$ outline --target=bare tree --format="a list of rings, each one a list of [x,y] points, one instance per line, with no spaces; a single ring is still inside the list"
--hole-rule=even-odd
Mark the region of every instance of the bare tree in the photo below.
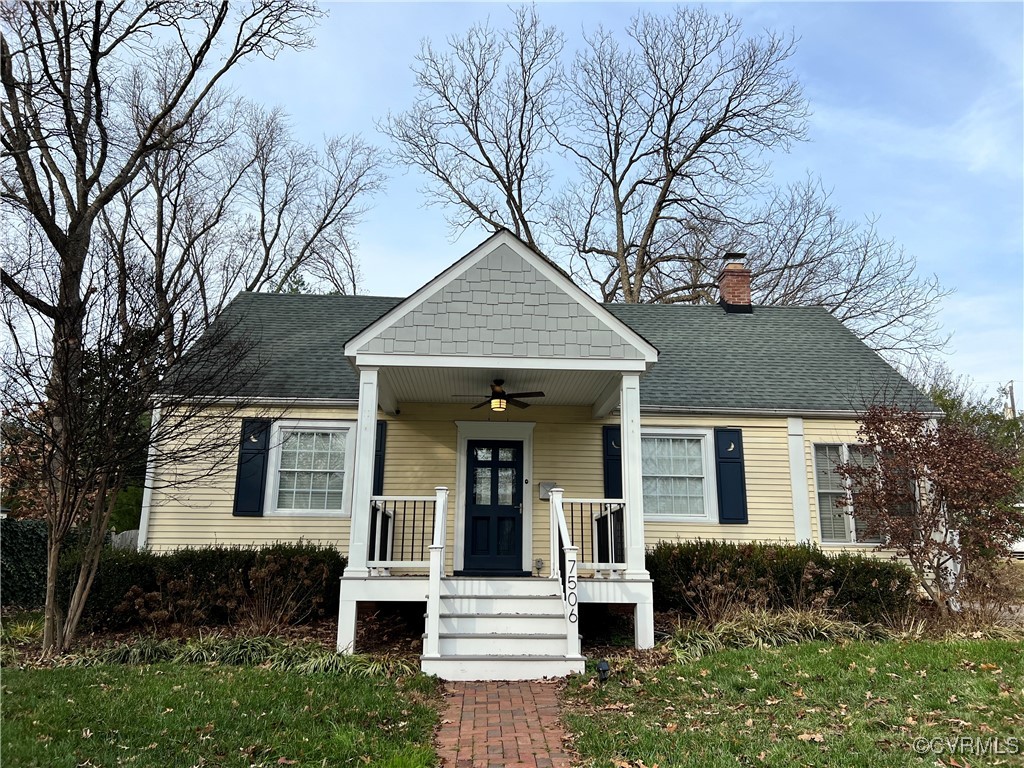
[[[95,226],[101,214],[141,172],[147,160],[173,146],[227,73],[244,60],[310,44],[310,28],[320,12],[305,0],[256,0],[232,9],[226,1],[152,2],[130,3],[6,3],[0,10],[0,149],[0,200],[6,208],[24,213],[43,236],[46,247],[35,261],[18,252],[7,252],[0,278],[7,294],[26,310],[38,342],[35,355],[20,347],[22,369],[28,361],[46,371],[39,402],[44,409],[47,455],[49,544],[44,639],[45,650],[59,650],[73,635],[74,625],[61,627],[55,600],[55,578],[63,541],[91,492],[101,506],[116,485],[116,472],[101,471],[84,486],[77,474],[92,445],[78,426],[94,405],[116,407],[118,399],[94,398],[90,393],[92,359],[118,360],[123,349],[138,346],[133,337],[116,335],[119,323],[103,313],[118,310],[107,301],[97,260],[111,257],[94,245]],[[130,418],[107,418],[109,441]],[[86,593],[96,566],[93,559],[78,581]],[[145,372],[146,365],[115,363],[119,371]],[[100,515],[90,534],[102,536],[108,516]],[[98,558],[98,546],[91,537],[87,550]],[[107,371],[103,374],[122,382],[130,380]]]
[[[744,249],[750,256],[757,302],[822,304],[876,348],[891,355],[928,352],[944,343],[935,321],[938,300],[945,294],[933,278],[918,277],[914,258],[879,233],[873,220],[862,226],[847,221],[815,181],[774,189],[768,183],[769,155],[804,137],[808,110],[800,85],[788,66],[795,47],[792,37],[774,34],[746,35],[737,19],[702,9],[680,8],[664,14],[638,13],[623,35],[601,27],[587,34],[567,74],[560,67],[561,36],[542,25],[535,11],[519,10],[506,33],[478,26],[440,51],[426,41],[414,67],[420,96],[410,110],[389,118],[382,129],[395,141],[397,159],[428,174],[430,202],[446,206],[455,229],[479,223],[490,229],[508,227],[537,249],[565,263],[578,283],[591,286],[604,301],[710,303],[718,300],[716,280],[723,251]],[[558,196],[549,195],[554,169],[567,176]],[[521,123],[535,130],[509,134],[506,128]]]
[[[459,231],[479,222],[492,229],[508,228],[533,247],[540,249],[539,226],[548,192],[551,171],[544,159],[560,110],[560,71],[558,63],[564,39],[555,28],[542,25],[534,8],[515,8],[512,29],[497,32],[487,24],[475,25],[465,35],[448,38],[448,52],[438,50],[426,40],[413,68],[420,96],[407,112],[389,115],[380,127],[394,142],[395,162],[420,169],[432,180],[425,192],[430,203],[448,206],[450,226]]]
[[[703,303],[717,300],[715,286],[722,250],[746,252],[752,275],[753,302],[768,305],[822,305],[872,347],[894,362],[906,363],[939,350],[945,342],[936,318],[940,300],[948,294],[933,276],[919,275],[915,258],[878,231],[874,218],[862,224],[845,219],[819,180],[809,176],[801,182],[770,190],[760,205],[752,206],[735,220],[705,221],[703,226],[692,225],[674,241],[673,251],[656,264],[641,294],[642,301]]]
[[[197,329],[205,329],[238,291],[278,291],[299,283],[310,289],[350,294],[358,291],[358,274],[351,229],[365,211],[368,197],[381,188],[384,178],[376,151],[358,137],[329,137],[321,150],[293,140],[285,114],[215,94],[170,149],[147,159],[136,180],[122,191],[117,203],[104,209],[101,231],[124,276],[134,269],[146,269],[165,334],[164,346],[169,362],[179,356]]]

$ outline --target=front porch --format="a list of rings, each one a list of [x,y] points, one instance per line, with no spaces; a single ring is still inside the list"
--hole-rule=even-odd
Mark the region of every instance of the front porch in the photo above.
[[[640,378],[657,359],[656,349],[579,289],[559,269],[506,232],[500,232],[347,342],[344,352],[358,373],[358,412],[346,508],[351,514],[348,566],[342,582],[338,650],[354,651],[356,606],[361,601],[426,601],[423,668],[456,679],[559,675],[582,668],[578,631],[578,605],[586,601],[633,604],[637,648],[654,644],[650,580],[645,568],[640,420]]]

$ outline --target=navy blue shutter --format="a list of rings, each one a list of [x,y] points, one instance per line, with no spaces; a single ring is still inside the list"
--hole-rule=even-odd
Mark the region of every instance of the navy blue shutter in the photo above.
[[[238,467],[233,512],[233,516],[263,516],[269,446],[269,440],[271,421],[264,419],[242,419]]]
[[[384,479],[384,465],[387,430],[387,421],[379,420],[376,424],[375,449],[374,460],[372,490],[372,495],[383,495]]]
[[[623,497],[622,483],[621,426],[608,425],[603,427],[603,455],[604,497],[618,499]],[[622,510],[618,510],[598,520],[598,562],[606,563],[623,561],[624,557],[624,516]],[[612,544],[614,551],[609,552],[607,530],[609,522],[613,525]]]
[[[385,454],[387,429],[387,422],[379,419],[376,424],[375,447],[372,483],[372,495],[378,496],[383,495]],[[370,560],[380,559],[384,560],[389,559],[387,550],[388,528],[389,520],[387,516],[382,517],[382,526],[380,550],[376,558],[373,554],[373,543],[376,537],[377,519],[378,515],[374,513],[370,517],[370,526],[368,550]]]
[[[724,524],[748,524],[748,519],[741,430],[718,428],[715,432],[716,471],[719,509],[719,523]]]
[[[609,425],[603,427],[603,454],[604,498],[622,498],[621,430],[619,426]]]

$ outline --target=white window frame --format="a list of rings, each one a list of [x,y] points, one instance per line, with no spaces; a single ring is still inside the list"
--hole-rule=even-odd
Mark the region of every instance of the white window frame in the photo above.
[[[812,458],[814,465],[815,507],[817,514],[818,539],[822,547],[839,547],[876,548],[880,542],[876,541],[861,541],[857,539],[855,522],[853,512],[854,508],[851,484],[848,479],[843,481],[846,497],[845,526],[850,539],[845,541],[825,540],[822,532],[820,497],[822,493],[837,493],[830,489],[822,491],[819,487],[817,460],[817,450],[818,446],[827,447],[840,447],[841,451],[842,463],[847,465],[850,461],[850,447],[859,443],[835,442],[816,442],[812,444]]]
[[[351,516],[351,490],[354,465],[355,450],[354,439],[356,422],[348,420],[298,419],[281,419],[273,422],[271,430],[268,457],[268,474],[263,516],[292,517],[314,517],[347,518]],[[280,464],[283,441],[283,432],[292,430],[346,432],[344,480],[341,510],[283,509],[277,507],[278,490],[280,479]]]
[[[714,451],[714,430],[710,428],[680,427],[651,427],[641,429],[641,463],[642,461],[643,439],[651,437],[662,437],[699,439],[701,443],[704,472],[703,483],[705,514],[701,516],[653,513],[644,506],[644,520],[652,522],[693,523],[698,524],[719,524],[719,513],[717,495],[716,467]],[[643,473],[641,464],[641,483],[643,480]],[[642,486],[640,490],[641,496],[643,492]]]

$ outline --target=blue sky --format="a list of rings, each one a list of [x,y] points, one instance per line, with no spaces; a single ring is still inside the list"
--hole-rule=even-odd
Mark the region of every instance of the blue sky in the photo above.
[[[808,141],[773,159],[775,182],[799,181],[808,171],[820,176],[847,218],[877,217],[881,232],[894,238],[918,259],[919,271],[935,275],[955,293],[944,301],[940,317],[946,332],[953,333],[947,362],[989,390],[1014,378],[1018,405],[1024,403],[1024,109],[1024,6],[1020,3],[717,3],[712,8],[737,15],[751,33],[766,28],[792,32],[800,39],[793,64],[812,107]],[[489,16],[498,25],[509,17],[503,3],[330,3],[314,50],[281,54],[276,61],[251,63],[233,78],[237,92],[289,113],[298,136],[313,143],[326,134],[356,133],[383,145],[374,122],[413,101],[411,64],[424,36],[437,42]],[[387,188],[356,232],[365,293],[406,296],[482,239],[482,232],[469,232],[453,243],[440,209],[423,207],[423,177],[395,169]],[[638,8],[667,9],[671,6],[624,3],[540,3],[542,21],[561,27],[572,49],[581,31],[600,24],[621,30]]]

